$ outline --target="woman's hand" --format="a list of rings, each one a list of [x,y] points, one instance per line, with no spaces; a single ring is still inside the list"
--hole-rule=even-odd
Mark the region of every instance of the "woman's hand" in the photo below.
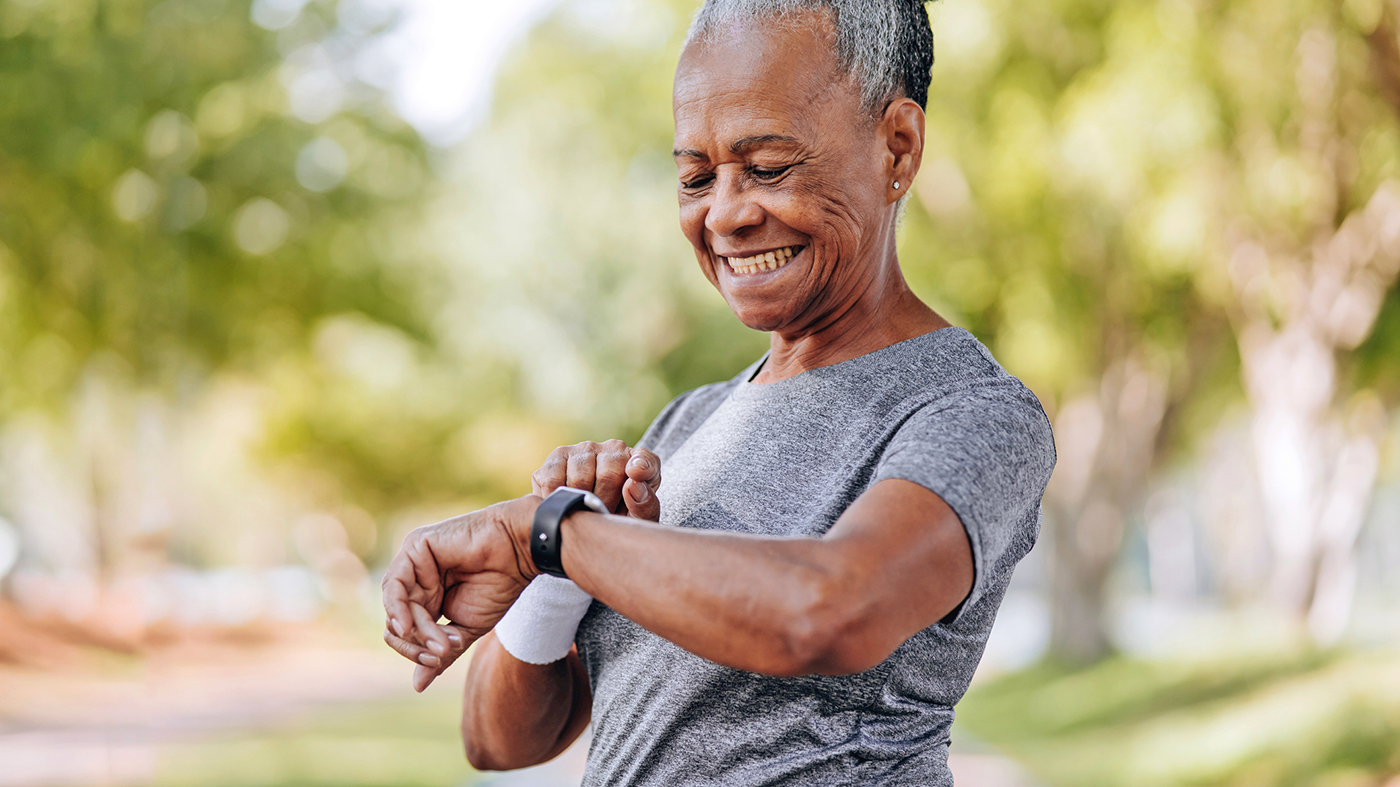
[[[659,521],[660,504],[655,493],[661,482],[661,462],[655,454],[645,449],[630,448],[620,440],[610,440],[601,444],[588,441],[555,449],[532,477],[532,493],[544,497],[558,487],[563,486],[594,492],[613,513],[627,513],[636,518],[652,521]]]
[[[386,618],[385,642],[416,665],[413,687],[420,692],[498,622],[537,573],[529,554],[528,536],[538,498],[524,497],[411,531],[386,571],[382,586]],[[439,617],[447,617],[449,625],[438,625]]]

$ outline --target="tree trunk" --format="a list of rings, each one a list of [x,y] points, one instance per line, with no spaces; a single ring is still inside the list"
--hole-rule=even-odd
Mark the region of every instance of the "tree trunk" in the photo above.
[[[1228,272],[1235,296],[1232,314],[1246,392],[1251,409],[1251,442],[1272,558],[1270,596],[1304,622],[1318,644],[1332,644],[1342,635],[1349,617],[1355,576],[1355,545],[1375,483],[1385,412],[1375,398],[1357,397],[1350,403],[1339,402],[1338,353],[1355,348],[1369,336],[1384,298],[1400,271],[1400,184],[1385,181],[1369,197],[1366,205],[1340,220],[1353,184],[1349,166],[1341,156],[1348,144],[1342,133],[1337,88],[1338,43],[1329,31],[1317,27],[1304,33],[1297,48],[1296,88],[1299,101],[1298,151],[1308,168],[1333,180],[1329,196],[1313,204],[1311,243],[1303,246],[1291,238],[1241,232],[1234,240]],[[1379,95],[1400,113],[1400,61],[1392,10],[1388,5],[1368,40],[1373,78]]]
[[[1113,364],[1102,378],[1099,392],[1069,401],[1055,420],[1058,466],[1046,495],[1052,543],[1050,658],[1079,665],[1095,662],[1111,651],[1104,589],[1121,545],[1127,514],[1142,501],[1166,404],[1165,375],[1135,354]]]

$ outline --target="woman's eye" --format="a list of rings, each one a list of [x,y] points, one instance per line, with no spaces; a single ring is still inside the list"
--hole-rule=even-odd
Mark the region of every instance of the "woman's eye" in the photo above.
[[[689,190],[694,190],[702,188],[710,183],[713,179],[713,175],[705,174],[687,180],[683,179],[681,182],[682,187]]]
[[[754,167],[751,170],[754,177],[760,180],[774,180],[787,172],[790,168],[790,165],[776,168]]]

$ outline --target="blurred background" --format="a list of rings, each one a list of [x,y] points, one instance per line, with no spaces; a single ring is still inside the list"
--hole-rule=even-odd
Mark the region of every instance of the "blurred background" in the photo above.
[[[544,769],[505,777],[470,772],[455,741],[461,666],[422,697],[408,691],[410,667],[381,645],[377,576],[407,529],[527,491],[529,474],[556,444],[637,436],[674,394],[731,376],[763,352],[767,337],[741,327],[701,276],[676,225],[669,97],[673,64],[695,0],[0,0],[0,785],[576,785],[581,750]],[[1055,425],[1059,458],[1039,544],[1020,568],[953,736],[954,771],[964,787],[1151,785],[1400,787],[1400,5],[1393,0],[942,0],[930,6],[937,48],[924,165],[902,226],[901,259],[917,293],[982,341],[1039,396]]]

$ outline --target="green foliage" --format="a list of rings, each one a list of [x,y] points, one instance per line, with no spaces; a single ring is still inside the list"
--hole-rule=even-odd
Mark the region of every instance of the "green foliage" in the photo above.
[[[423,145],[366,85],[350,84],[348,106],[313,123],[294,113],[296,80],[317,50],[350,47],[333,2],[314,2],[289,26],[273,33],[251,23],[248,2],[112,2],[0,5],[0,420],[37,407],[71,427],[78,397],[98,378],[131,399],[152,392],[178,407],[194,408],[231,379],[250,388],[256,401],[256,454],[300,506],[336,512],[346,505],[370,510],[387,531],[395,512],[494,500],[527,492],[529,474],[558,443],[619,436],[634,442],[661,406],[679,391],[730,376],[762,351],[767,339],[740,326],[704,281],[675,225],[669,80],[689,4],[652,4],[611,33],[564,8],[532,34],[502,70],[491,120],[434,168]],[[185,559],[217,565],[230,549],[198,520],[174,542]],[[298,169],[326,142],[345,155],[343,179],[320,182]],[[370,559],[393,547],[383,537]]]
[[[353,85],[346,108],[311,123],[289,111],[289,93],[308,47],[341,35],[334,2],[313,2],[291,26],[274,33],[253,25],[244,1],[66,0],[0,4],[0,420],[37,407],[61,414],[94,375],[186,403],[225,377],[248,381],[260,391],[260,456],[321,505],[356,504],[378,515],[441,501],[484,500],[525,491],[527,474],[553,445],[579,439],[636,438],[662,405],[680,391],[728,377],[763,351],[767,338],[738,324],[700,274],[676,226],[669,87],[691,0],[620,4],[601,22],[598,7],[566,3],[530,33],[500,70],[491,116],[456,150],[434,157],[365,85]],[[1366,73],[1367,4],[1066,0],[1027,6],[1004,0],[946,0],[931,5],[939,54],[931,93],[928,150],[902,230],[901,258],[916,290],[980,337],[1051,406],[1094,386],[1108,365],[1138,355],[1172,378],[1169,426],[1187,435],[1208,429],[1238,390],[1224,249],[1238,228],[1304,239],[1321,215],[1323,175],[1302,168],[1295,49],[1306,31],[1320,28],[1337,41],[1339,118],[1351,157],[1340,210],[1357,205],[1396,167],[1400,130]],[[1393,295],[1373,338],[1356,353],[1357,386],[1393,380],[1398,307]],[[327,140],[346,155],[344,180],[328,186],[298,182],[297,165]]]
[[[1305,246],[1337,217],[1365,202],[1382,179],[1396,175],[1400,130],[1369,69],[1367,36],[1377,24],[1368,4],[1229,2],[1067,0],[1029,5],[1001,0],[950,0],[930,6],[939,50],[928,112],[929,141],[900,251],[915,288],[989,343],[1000,360],[1051,405],[1093,386],[1114,360],[1133,354],[1170,376],[1174,402],[1188,410],[1215,400],[1219,386],[1238,392],[1230,319],[1233,297],[1227,268],[1231,244],[1241,237],[1265,237],[1271,247]],[[1318,132],[1306,124],[1311,101],[1329,105],[1341,148],[1336,172],[1316,169],[1305,154]],[[1312,95],[1299,65],[1302,46],[1335,47],[1336,68],[1330,95]],[[1377,367],[1395,327],[1387,316],[1364,357]],[[1171,425],[1201,424],[1214,419],[1187,412]]]
[[[239,379],[263,391],[263,457],[290,468],[293,487],[329,467],[335,483],[325,500],[347,499],[378,512],[421,501],[456,497],[472,489],[470,480],[443,463],[443,448],[473,403],[453,398],[451,372],[436,365],[437,384],[412,392],[437,357],[433,325],[442,273],[412,236],[432,191],[426,148],[413,131],[386,109],[377,91],[353,82],[339,111],[295,113],[292,87],[310,69],[336,26],[336,4],[313,3],[289,26],[275,33],[253,25],[246,0],[73,2],[0,4],[0,419],[37,408],[71,424],[73,397],[99,379],[135,396],[144,391],[188,407],[222,380]],[[352,55],[359,40],[336,30],[331,47]]]
[[[459,342],[471,334],[473,357],[495,357],[519,370],[516,403],[557,418],[579,439],[636,438],[670,397],[698,385],[726,379],[763,353],[768,338],[739,324],[697,269],[692,251],[677,227],[670,101],[672,73],[692,3],[679,1],[623,5],[616,17],[600,22],[567,4],[533,31],[505,65],[496,83],[496,99],[489,122],[463,143],[451,177],[465,196],[444,221],[449,238],[460,238],[456,312],[473,314],[474,323],[452,332]]]
[[[311,326],[324,316],[352,310],[425,338],[414,272],[397,269],[358,235],[372,235],[418,201],[417,194],[388,197],[355,180],[319,194],[296,183],[297,153],[319,133],[339,139],[353,159],[392,155],[421,170],[424,151],[414,135],[385,113],[344,113],[319,127],[287,116],[277,71],[282,59],[273,36],[249,23],[247,4],[210,1],[185,3],[125,2],[8,3],[3,8],[0,54],[0,241],[3,245],[1,367],[29,371],[6,379],[2,409],[55,401],[74,386],[87,358],[101,352],[121,358],[141,381],[173,384],[182,374],[226,366],[257,368],[301,346]]]
[[[1393,652],[1338,654],[1297,653],[1260,658],[1184,662],[1148,662],[1114,658],[1082,672],[1043,667],[978,685],[959,706],[959,724],[981,739],[1013,755],[1050,784],[1089,787],[1096,785],[1275,785],[1298,787],[1343,784],[1381,784],[1386,776],[1400,773],[1399,657]]]
[[[1357,389],[1368,387],[1380,391],[1393,406],[1400,398],[1400,364],[1396,364],[1395,359],[1400,358],[1400,288],[1394,288],[1388,293],[1371,336],[1352,355],[1350,367],[1352,375],[1351,387]]]
[[[1305,653],[1264,660],[1252,658],[1210,663],[1208,669],[1199,664],[1170,662],[1148,663],[1121,657],[1109,659],[1089,670],[1076,670],[1046,663],[979,688],[973,702],[959,708],[959,718],[971,728],[984,729],[995,727],[997,738],[1018,738],[1041,735],[1060,736],[1129,723],[1142,723],[1160,715],[1226,697],[1240,696],[1278,681],[1290,679],[1325,666],[1333,659],[1322,653]]]

